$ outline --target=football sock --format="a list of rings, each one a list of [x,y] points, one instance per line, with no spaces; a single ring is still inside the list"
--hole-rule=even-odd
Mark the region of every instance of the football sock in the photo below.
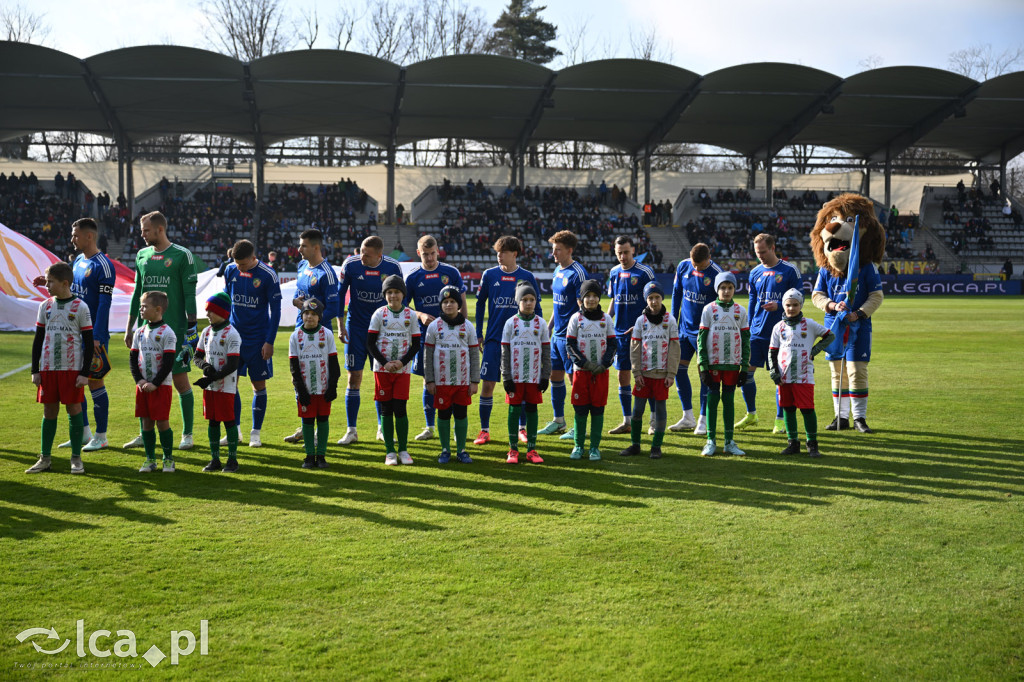
[[[619,386],[619,397],[623,416],[628,421],[631,416],[631,386]]]
[[[817,419],[815,409],[802,409],[801,411],[803,418],[807,441],[817,441]],[[795,430],[796,432],[795,416],[794,412],[794,434],[793,439],[796,439]]]
[[[538,428],[539,412],[535,411],[526,413],[527,426],[528,450],[536,450],[536,440]]]
[[[708,393],[706,410],[707,428],[707,437],[710,441],[715,439],[717,427],[717,412],[720,399],[720,391],[714,391]]]
[[[602,437],[605,417],[603,408],[591,408],[590,444],[591,448],[599,448]],[[600,412],[594,412],[595,409],[600,409]],[[577,427],[578,430],[583,427]]]
[[[432,429],[435,425],[434,395],[432,395],[424,389],[423,394],[423,401],[424,413],[427,427]]]
[[[554,416],[554,421],[564,421],[564,406],[566,394],[566,386],[564,380],[550,382],[551,392],[551,398]]]
[[[193,393],[190,388],[188,391],[179,395],[181,413],[183,422],[182,433],[190,435],[193,433],[194,399]],[[161,443],[163,437],[161,434]],[[168,433],[171,431],[168,428]]]
[[[319,444],[315,437],[316,425],[313,419],[302,419],[303,444],[305,453],[308,458],[314,457],[316,448]]]
[[[357,426],[358,414],[360,406],[360,393],[358,388],[356,389],[347,389],[345,393],[345,404],[347,427],[354,428]]]
[[[235,423],[240,426],[240,420],[242,403],[241,402],[240,393],[236,390],[234,397],[234,407]]]
[[[408,416],[396,417],[394,419],[397,436],[398,446],[399,451],[406,451],[408,438],[409,424]]]
[[[451,426],[451,418],[446,419],[439,416],[436,422],[437,432],[441,447],[441,450],[450,452]]]
[[[262,429],[263,422],[265,417],[267,405],[267,392],[264,388],[263,390],[254,391],[252,406],[252,429],[257,431]]]
[[[169,428],[159,432],[159,438],[164,460],[173,460],[173,430]],[[191,396],[191,391],[189,395]]]
[[[81,454],[82,441],[82,437],[84,429],[84,411],[69,417],[69,435],[71,443],[72,457],[78,458]]]
[[[156,448],[156,434],[155,430],[144,431],[141,432],[147,461],[151,461],[155,460]]]
[[[517,405],[513,406],[509,406],[508,419],[508,437],[511,449],[518,449],[518,426],[520,413],[523,409],[521,405]]]
[[[798,439],[796,412],[796,407],[788,407],[784,409],[784,417],[787,439],[792,441]]]
[[[747,374],[747,381],[741,388],[742,393],[746,408],[747,413],[756,413],[756,385],[754,377],[755,372],[750,370]]]
[[[318,417],[316,421],[316,455],[321,458],[325,458],[328,442],[330,430],[329,421],[328,417]]]
[[[577,408],[575,412],[575,422],[573,434],[573,439],[575,447],[582,449],[584,448],[587,432],[587,425],[589,410],[585,407],[581,408]]]
[[[692,388],[688,373],[688,367],[679,366],[675,375],[675,383],[678,395],[684,410],[692,410]]]
[[[81,413],[83,416],[83,428],[89,426],[88,415],[88,404],[83,390],[83,399],[81,403],[82,408]]]
[[[219,461],[219,444],[221,431],[220,426],[220,422],[212,420],[208,422],[208,435],[210,446],[212,460]]]
[[[721,393],[722,414],[724,423],[724,434],[726,442],[733,439],[735,412],[734,400],[735,394],[735,387],[731,386],[727,387],[723,386]]]
[[[226,434],[228,441],[228,459],[231,460],[236,459],[237,455],[237,450],[239,438],[239,428],[237,424],[233,423],[229,423],[225,425]]]
[[[394,417],[390,414],[386,414],[382,416],[382,423],[381,427],[383,432],[384,440],[387,453],[396,452],[394,445]]]
[[[106,433],[108,424],[109,406],[109,398],[105,386],[91,391],[91,395],[93,399],[95,423],[97,433]]]
[[[481,397],[479,401],[479,410],[481,426],[481,430],[489,430],[489,423],[491,414],[493,407],[493,397]],[[514,424],[509,421],[509,427],[510,431],[515,431]]]
[[[57,418],[51,419],[43,418],[41,428],[41,455],[45,457],[50,457],[51,455],[53,442],[55,438],[58,422]]]
[[[457,452],[463,452],[466,448],[468,429],[468,416],[460,419],[455,419],[455,432]]]

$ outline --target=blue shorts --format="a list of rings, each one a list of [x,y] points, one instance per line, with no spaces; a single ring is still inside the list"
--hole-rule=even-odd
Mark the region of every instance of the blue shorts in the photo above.
[[[857,327],[848,327],[842,323],[838,327],[836,340],[826,348],[825,355],[828,360],[841,360],[844,356],[843,349],[846,349],[845,356],[846,362],[870,362],[872,331],[870,326],[863,326],[856,323]],[[844,337],[847,329],[849,330],[849,335],[844,344]]]
[[[349,340],[345,347],[345,368],[347,372],[356,371],[362,371],[365,366],[368,354],[366,343],[367,343],[368,330],[355,330],[346,328]]]
[[[680,342],[681,350],[680,361],[689,363],[689,362],[697,352],[697,338],[695,337],[691,338],[686,336],[680,336]]]
[[[573,372],[574,367],[567,351],[567,341],[565,336],[552,336],[551,343],[551,351],[552,371],[564,371],[570,374]]]
[[[240,351],[240,362],[238,370],[238,376],[247,376],[253,381],[263,381],[269,379],[273,376],[273,371],[272,358],[266,361],[262,357],[262,351],[263,341],[253,345],[242,344]]]
[[[617,348],[614,363],[614,367],[619,370],[631,371],[631,361],[629,351],[630,351],[631,333],[617,334]]]
[[[769,350],[770,342],[770,338],[763,338],[751,337],[750,342],[750,358],[749,365],[755,367],[765,367]]]
[[[486,341],[483,348],[483,354],[480,375],[482,381],[501,382],[501,346],[500,341],[493,340],[491,341]]]

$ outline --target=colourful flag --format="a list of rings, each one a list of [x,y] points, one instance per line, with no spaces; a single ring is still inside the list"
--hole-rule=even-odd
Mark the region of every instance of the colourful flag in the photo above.
[[[859,277],[859,216],[856,216],[851,241],[847,270],[847,278],[844,286],[840,293],[838,302],[843,301],[847,303],[848,308],[852,307],[856,294]],[[842,311],[837,313],[829,331],[834,331],[837,325],[847,317],[847,311]]]

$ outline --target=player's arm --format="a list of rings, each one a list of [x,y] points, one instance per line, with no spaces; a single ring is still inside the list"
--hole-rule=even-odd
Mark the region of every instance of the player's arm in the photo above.
[[[476,312],[474,326],[477,333],[478,340],[482,341],[483,337],[483,325],[488,297],[488,280],[485,274],[481,279],[481,285],[477,293]]]
[[[705,324],[702,318],[697,337],[697,345],[699,364],[699,370],[704,371],[710,369],[710,361],[708,343],[709,328]]]
[[[281,319],[281,304],[282,298],[279,279],[275,273],[270,280],[270,289],[268,293],[269,319],[269,328],[266,335],[265,344],[269,344],[272,354]],[[263,359],[270,359],[266,357]]]
[[[92,360],[95,351],[93,330],[90,326],[80,330],[83,352],[82,366],[79,372],[79,376],[86,379],[90,376]]]
[[[31,375],[38,375],[40,372],[39,367],[43,348],[45,340],[45,326],[41,325],[37,323],[32,347],[31,366]]]
[[[435,384],[436,380],[434,368],[434,364],[435,346],[428,332],[428,339],[424,345],[424,362],[423,366],[424,374],[424,383],[427,385]]]
[[[112,302],[112,297],[116,280],[115,272],[112,265],[109,266],[109,274],[101,278],[98,285],[98,301],[95,319],[93,320],[94,334],[94,338],[109,338],[109,315]]]
[[[680,313],[683,296],[683,289],[680,271],[682,262],[677,268],[673,282],[672,292],[671,313],[673,317],[677,320],[681,319]]]
[[[667,362],[666,366],[668,374],[666,378],[674,382],[675,373],[674,368],[678,367],[681,355],[681,344],[678,335],[670,339],[666,356]]]
[[[197,277],[196,270],[197,264],[194,260],[191,253],[189,251],[189,257],[183,261],[182,284],[182,294],[184,297],[184,303],[187,322],[190,332],[196,327],[197,318],[196,295]],[[195,345],[188,337],[186,340]],[[198,341],[197,333],[194,340]]]
[[[823,278],[822,271],[820,270],[812,292],[812,303],[819,309],[829,314],[835,313],[835,310],[831,304],[833,303],[826,290],[826,286]]]
[[[133,335],[133,329],[137,321],[143,286],[143,278],[140,269],[139,260],[136,261],[135,284],[133,294],[130,303],[129,313],[126,325],[124,340],[126,347],[131,348]]]
[[[750,364],[751,349],[750,344],[751,333],[748,325],[747,327],[741,329],[741,342],[742,348],[741,361],[741,365],[740,369],[741,373],[745,373]]]
[[[871,273],[861,277],[862,282],[862,286],[872,289],[865,301],[856,312],[858,313],[858,318],[864,318],[869,317],[874,314],[881,305],[884,298],[882,287],[881,278],[873,265],[866,269]]]

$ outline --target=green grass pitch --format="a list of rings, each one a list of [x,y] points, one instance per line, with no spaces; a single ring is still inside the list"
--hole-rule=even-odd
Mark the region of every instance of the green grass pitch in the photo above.
[[[700,458],[701,438],[670,433],[662,460],[616,457],[629,436],[604,437],[604,462],[571,462],[568,442],[542,436],[543,465],[505,465],[505,410],[499,386],[492,421],[495,441],[472,449],[473,465],[437,465],[437,441],[410,442],[415,466],[385,467],[383,445],[375,441],[370,372],[363,383],[359,445],[344,449],[332,443],[344,433],[343,402],[335,405],[328,471],[301,470],[302,449],[280,441],[298,423],[287,370],[287,333],[279,334],[262,450],[241,449],[238,475],[200,473],[208,457],[205,423],[197,406],[196,451],[177,454],[177,473],[140,475],[141,453],[117,448],[137,431],[126,351],[115,343],[112,351],[110,449],[85,456],[87,476],[70,476],[67,450],[54,450],[54,474],[24,475],[38,453],[41,414],[27,370],[0,380],[0,596],[0,679],[69,676],[85,665],[137,665],[149,679],[547,679],[1020,679],[1024,674],[1024,418],[1020,375],[1024,353],[1024,301],[1019,298],[889,298],[876,316],[868,418],[876,434],[821,432],[823,459],[783,458],[784,436],[771,435],[772,392],[765,372],[758,372],[759,430],[736,434],[747,458]],[[84,632],[130,630],[136,636],[138,659],[76,655],[75,626],[81,618]],[[169,655],[171,631],[200,632],[201,619],[209,623],[208,649],[151,667],[141,656],[152,644]],[[0,375],[30,362],[30,335],[0,334]],[[833,417],[824,358],[818,361],[817,409],[821,428]],[[417,377],[410,406],[411,436],[423,426]],[[24,629],[52,627],[60,637],[15,639]],[[613,388],[605,426],[617,425],[621,414]],[[36,653],[33,643],[52,650],[67,638],[72,642],[58,655]],[[682,413],[674,392],[669,403],[670,424]],[[479,430],[476,401],[470,411],[470,438]],[[176,400],[171,417],[176,440],[181,428]],[[96,644],[112,651],[117,634]]]

